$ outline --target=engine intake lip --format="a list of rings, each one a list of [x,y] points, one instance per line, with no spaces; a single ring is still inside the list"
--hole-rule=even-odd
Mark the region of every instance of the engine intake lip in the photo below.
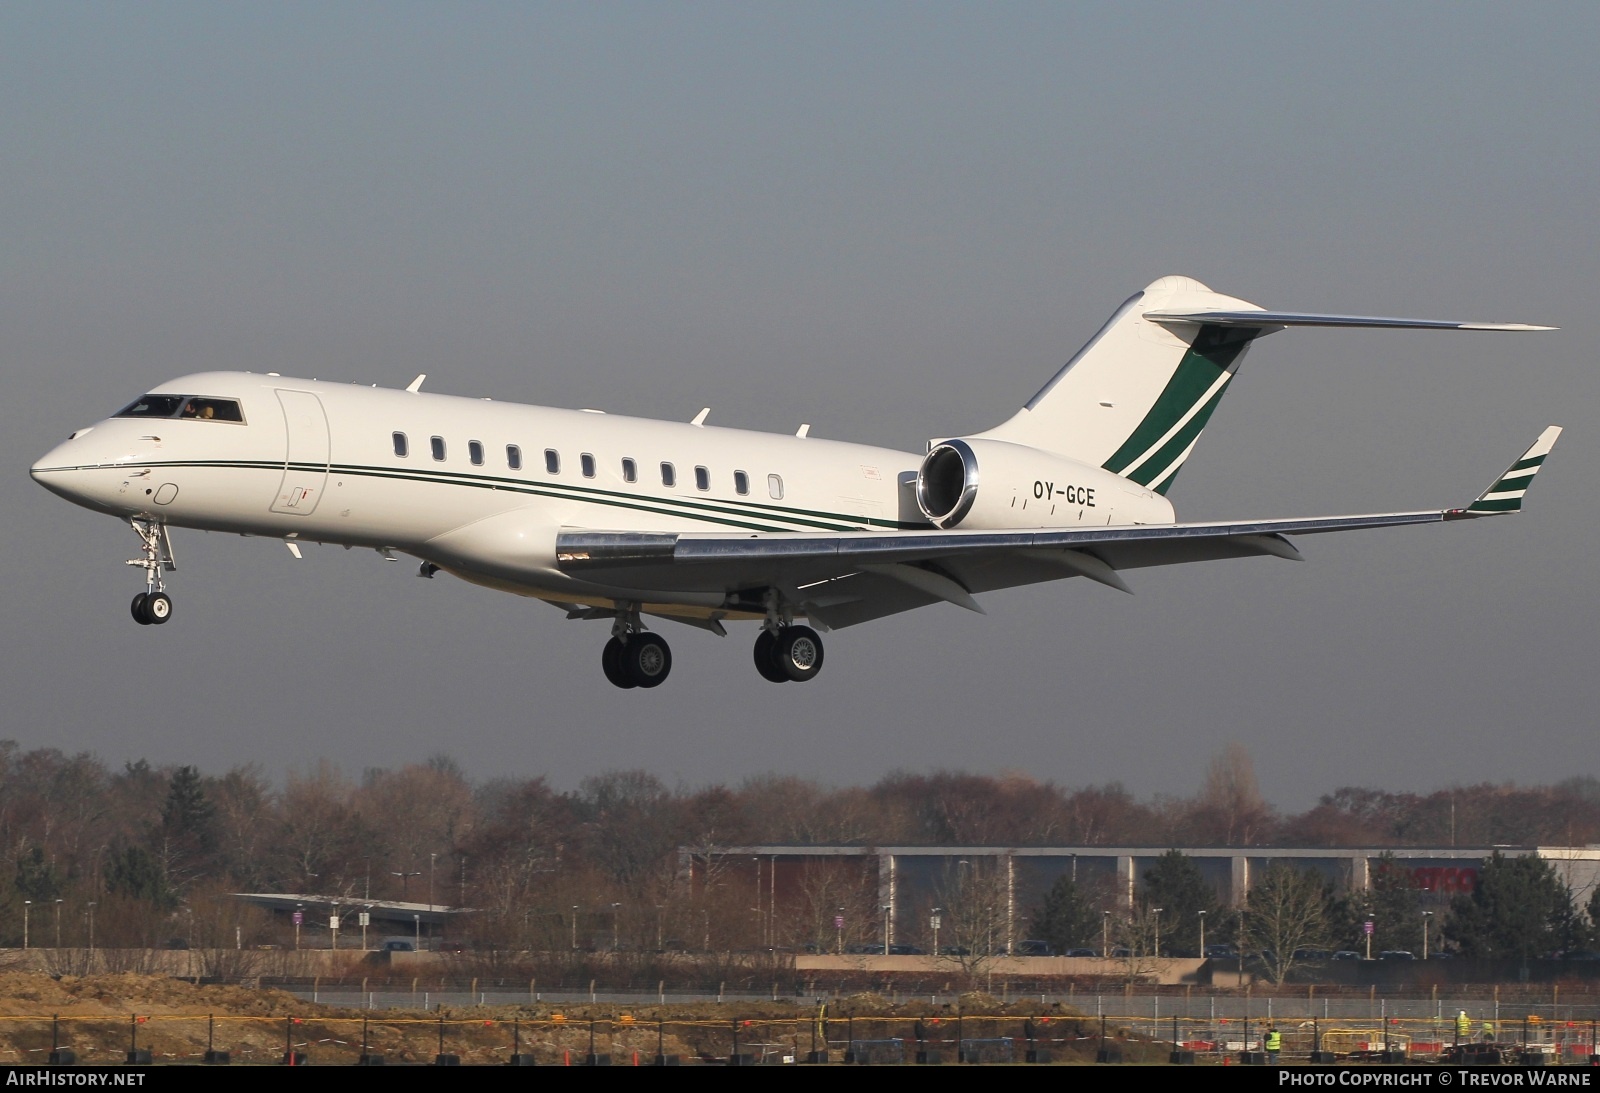
[[[971,509],[975,501],[979,482],[979,470],[975,453],[966,442],[958,439],[942,442],[931,449],[919,469],[916,485],[916,499],[922,514],[936,527],[944,529],[956,527]]]

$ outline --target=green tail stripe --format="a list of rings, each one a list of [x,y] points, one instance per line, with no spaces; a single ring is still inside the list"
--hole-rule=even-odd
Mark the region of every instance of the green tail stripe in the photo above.
[[[1136,460],[1154,445],[1195,406],[1223,373],[1227,371],[1259,330],[1202,326],[1190,348],[1185,352],[1177,368],[1145,417],[1129,437],[1102,466],[1106,469],[1120,475]],[[1162,464],[1157,470],[1164,470],[1167,464]]]
[[[1508,479],[1503,478],[1498,481],[1485,492],[1485,496],[1492,495],[1497,493],[1512,492],[1525,493],[1529,486],[1529,479],[1524,478]]]
[[[1173,484],[1181,468],[1175,470],[1162,482],[1153,488],[1155,492],[1165,496]]]
[[[1540,467],[1545,460],[1546,456],[1542,455],[1519,460],[1513,465],[1508,472]]]
[[[1468,508],[1467,512],[1503,512],[1520,510],[1522,499],[1520,496],[1515,498],[1508,498],[1496,500],[1480,500],[1475,502]]]
[[[1210,400],[1159,450],[1128,476],[1131,480],[1143,485],[1148,485],[1159,477],[1177,460],[1204,429],[1222,396],[1232,381],[1223,382]]]

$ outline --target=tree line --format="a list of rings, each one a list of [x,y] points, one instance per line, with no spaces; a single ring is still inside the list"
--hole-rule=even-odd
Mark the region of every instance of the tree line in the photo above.
[[[573,791],[556,790],[543,777],[470,779],[448,758],[350,776],[327,762],[292,770],[279,784],[254,765],[209,775],[187,765],[157,767],[140,760],[115,769],[97,757],[0,743],[0,945],[19,945],[26,920],[33,944],[85,945],[93,928],[100,946],[151,946],[182,938],[193,944],[232,946],[269,939],[273,926],[225,896],[234,892],[283,892],[473,907],[474,936],[489,943],[526,946],[747,947],[836,942],[830,922],[845,889],[868,905],[877,899],[868,879],[820,870],[804,882],[816,891],[810,912],[790,907],[784,924],[751,914],[749,898],[725,899],[715,883],[689,885],[681,875],[678,849],[764,844],[877,845],[1467,845],[1600,842],[1600,781],[1581,777],[1543,788],[1485,784],[1420,794],[1341,788],[1302,813],[1280,813],[1261,797],[1246,751],[1233,745],[1213,759],[1193,797],[1137,798],[1118,783],[1067,788],[1021,776],[895,773],[867,786],[836,787],[772,774],[730,785],[669,786],[647,771],[612,771],[586,779]],[[1348,940],[1347,923],[1365,912],[1328,903],[1328,936]],[[1433,927],[1466,930],[1480,911],[1450,909]],[[1165,910],[1173,945],[1198,915]],[[875,920],[869,906],[850,920],[863,931]],[[1096,931],[1103,932],[1105,915],[1095,906]]]
[[[1173,848],[1143,874],[1133,908],[1122,908],[1105,892],[1062,876],[1030,915],[1035,934],[1063,952],[1078,947],[1107,951],[1131,961],[1153,956],[1243,955],[1280,985],[1296,967],[1325,960],[1336,950],[1362,959],[1397,950],[1414,958],[1442,954],[1468,958],[1525,960],[1591,950],[1600,943],[1600,887],[1588,892],[1581,907],[1555,864],[1537,856],[1508,856],[1495,849],[1481,862],[1473,890],[1445,897],[1419,887],[1402,861],[1386,852],[1373,863],[1370,888],[1353,892],[1316,870],[1275,861],[1253,882],[1243,906],[1224,907],[1192,858]]]

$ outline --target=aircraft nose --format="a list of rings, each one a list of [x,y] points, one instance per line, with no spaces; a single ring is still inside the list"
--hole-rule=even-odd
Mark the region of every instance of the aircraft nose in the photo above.
[[[36,482],[55,493],[69,499],[77,500],[80,492],[77,486],[82,477],[81,468],[86,461],[82,457],[82,444],[77,439],[89,430],[82,430],[52,449],[33,463],[30,469],[30,475]]]

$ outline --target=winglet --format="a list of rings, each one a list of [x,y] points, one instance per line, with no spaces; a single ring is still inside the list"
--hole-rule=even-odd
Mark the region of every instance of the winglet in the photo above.
[[[426,373],[417,376],[405,389],[408,393],[418,393],[427,377]]]
[[[1536,442],[1482,494],[1464,510],[1459,510],[1449,515],[1464,516],[1478,516],[1520,511],[1523,498],[1534,476],[1538,471],[1562,431],[1560,427],[1552,426],[1543,431]]]

